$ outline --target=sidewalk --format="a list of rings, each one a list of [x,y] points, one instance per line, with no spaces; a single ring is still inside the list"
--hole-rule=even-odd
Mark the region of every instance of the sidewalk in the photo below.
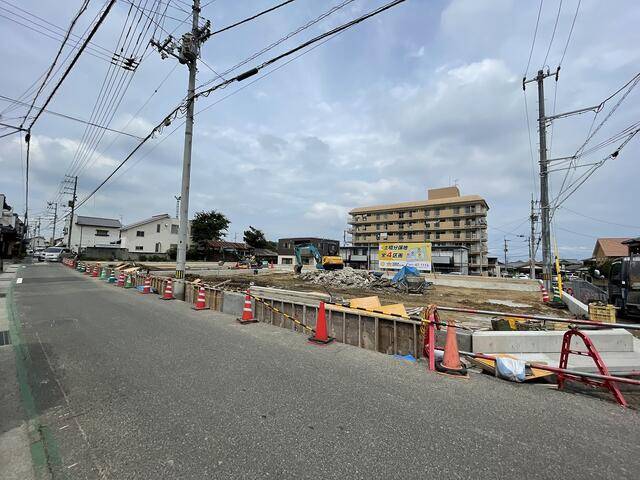
[[[0,479],[5,480],[31,480],[36,478],[32,464],[31,447],[27,429],[26,415],[22,405],[17,377],[15,352],[12,345],[0,346]],[[19,264],[4,263],[4,273],[0,273],[0,332],[6,332],[10,330],[7,302],[7,296],[10,285],[20,268]]]

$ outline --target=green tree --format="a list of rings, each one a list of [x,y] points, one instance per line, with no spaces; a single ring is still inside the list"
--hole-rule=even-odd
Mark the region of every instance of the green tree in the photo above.
[[[268,243],[262,231],[253,227],[254,226],[249,226],[249,229],[244,231],[243,238],[244,242],[248,245],[254,248],[267,248]]]
[[[197,212],[191,224],[191,237],[194,244],[199,245],[211,240],[220,240],[226,233],[230,223],[227,217],[223,214],[214,210],[207,212]]]

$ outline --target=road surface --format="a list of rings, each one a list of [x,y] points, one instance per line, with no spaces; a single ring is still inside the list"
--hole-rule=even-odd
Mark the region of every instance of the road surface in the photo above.
[[[585,396],[553,391],[543,386],[517,385],[476,374],[468,380],[453,379],[426,372],[423,364],[412,364],[380,354],[337,343],[323,347],[308,343],[303,335],[263,324],[239,325],[229,316],[210,311],[195,312],[182,302],[163,302],[154,295],[144,295],[85,277],[62,265],[32,265],[20,271],[23,282],[13,287],[13,301],[31,357],[29,381],[43,425],[52,433],[49,443],[49,463],[55,478],[104,479],[235,479],[274,478],[308,479],[519,478],[636,478],[640,467],[640,415],[614,404]]]

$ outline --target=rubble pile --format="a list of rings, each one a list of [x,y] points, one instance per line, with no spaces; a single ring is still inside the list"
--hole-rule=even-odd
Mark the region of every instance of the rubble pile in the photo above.
[[[392,286],[389,279],[379,277],[365,270],[359,270],[348,267],[338,270],[309,270],[300,274],[300,278],[305,281],[315,284],[328,286],[354,288],[388,288]]]

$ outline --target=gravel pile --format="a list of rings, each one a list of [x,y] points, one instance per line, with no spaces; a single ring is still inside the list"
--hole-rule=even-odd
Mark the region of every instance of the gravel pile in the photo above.
[[[348,267],[338,270],[309,270],[300,274],[300,278],[311,283],[315,284],[338,287],[365,288],[386,288],[391,287],[391,283],[389,279],[378,277],[365,270],[359,270]]]

